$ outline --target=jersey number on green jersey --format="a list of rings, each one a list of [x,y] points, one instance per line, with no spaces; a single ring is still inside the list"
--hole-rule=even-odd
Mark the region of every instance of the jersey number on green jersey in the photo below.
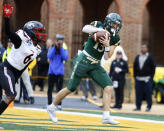
[[[100,45],[102,44],[96,43],[93,48],[97,50],[99,52],[104,52],[104,46]]]

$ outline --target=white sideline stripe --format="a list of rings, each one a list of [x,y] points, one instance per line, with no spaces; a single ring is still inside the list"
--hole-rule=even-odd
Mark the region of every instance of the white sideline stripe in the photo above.
[[[164,124],[164,121],[159,121],[146,119],[134,118],[127,117],[113,116],[112,114],[112,116],[114,119],[127,120],[137,121],[142,122],[155,123]],[[62,111],[56,111],[57,113],[62,114],[66,114],[79,115],[84,116],[95,117],[102,118],[102,115],[96,114],[81,113],[77,112]],[[17,107],[13,107],[17,109],[31,110],[38,111],[47,112],[46,109],[32,108]]]
[[[7,67],[4,67],[4,73],[8,80],[11,92],[14,94],[14,92],[12,82],[10,77],[7,73]]]

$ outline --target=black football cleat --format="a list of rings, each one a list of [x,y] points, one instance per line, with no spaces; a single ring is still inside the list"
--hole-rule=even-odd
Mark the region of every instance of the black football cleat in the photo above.
[[[30,104],[34,104],[35,102],[34,97],[30,97]]]

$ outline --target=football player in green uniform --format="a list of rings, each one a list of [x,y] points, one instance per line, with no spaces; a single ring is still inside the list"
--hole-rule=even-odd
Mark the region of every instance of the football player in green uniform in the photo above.
[[[54,103],[53,103],[47,107],[47,110],[51,119],[53,122],[57,122],[58,120],[56,116],[56,105],[64,98],[69,94],[76,90],[82,78],[87,75],[87,76],[91,77],[94,81],[104,89],[103,94],[103,104],[104,110],[103,112],[102,123],[107,124],[119,124],[120,122],[114,120],[110,115],[109,109],[110,105],[110,101],[113,89],[113,85],[111,80],[105,70],[101,67],[100,62],[101,59],[105,51],[109,57],[113,54],[114,50],[120,43],[120,38],[118,34],[119,30],[121,29],[122,23],[121,17],[116,13],[111,13],[106,16],[104,23],[97,21],[92,22],[90,25],[85,25],[83,28],[83,32],[88,33],[89,33],[89,37],[87,42],[84,47],[84,49],[81,54],[77,57],[74,63],[74,67],[68,84],[67,86],[68,87],[63,89],[56,95]],[[106,31],[110,33],[110,37],[103,37],[98,41],[100,42],[95,42],[92,37],[93,34],[100,31]]]

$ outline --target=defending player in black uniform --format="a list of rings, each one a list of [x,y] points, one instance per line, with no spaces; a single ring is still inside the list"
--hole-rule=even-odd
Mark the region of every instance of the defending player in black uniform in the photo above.
[[[0,102],[0,115],[5,111],[8,106],[14,99],[16,95],[15,88],[15,84],[22,73],[27,67],[32,60],[41,52],[40,46],[38,44],[39,42],[47,40],[46,39],[46,35],[44,26],[39,22],[37,21],[30,21],[25,24],[23,28],[23,29],[18,30],[16,33],[10,30],[9,18],[12,13],[13,7],[10,5],[4,5],[3,9],[5,20],[5,25],[6,33],[14,45],[12,48],[12,50],[8,56],[6,61],[2,64],[0,66],[0,86],[5,90],[6,98]]]

